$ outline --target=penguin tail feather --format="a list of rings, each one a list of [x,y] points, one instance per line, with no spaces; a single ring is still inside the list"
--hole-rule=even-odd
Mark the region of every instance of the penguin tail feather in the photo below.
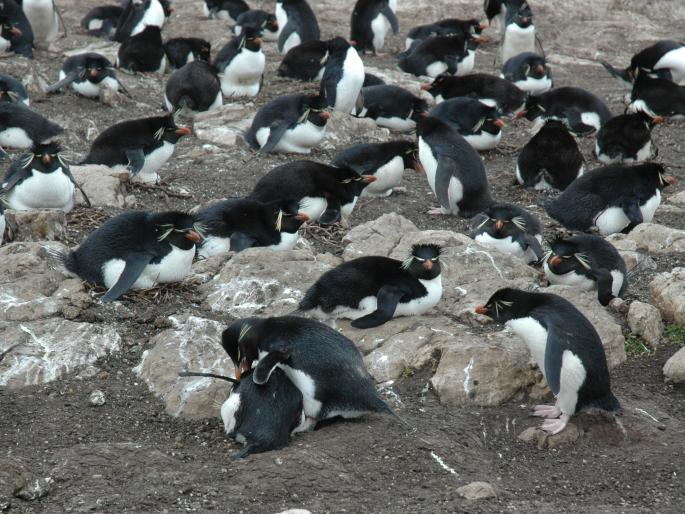
[[[610,412],[620,411],[621,407],[620,403],[616,397],[614,396],[612,392],[609,392],[604,396],[591,402],[590,402],[589,406]]]
[[[626,70],[621,70],[614,67],[606,61],[599,60],[600,63],[610,75],[627,83],[632,85],[632,81],[629,76]]]

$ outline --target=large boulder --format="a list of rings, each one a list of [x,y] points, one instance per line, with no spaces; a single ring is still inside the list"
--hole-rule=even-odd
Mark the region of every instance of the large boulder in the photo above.
[[[92,207],[113,207],[122,208],[135,206],[135,198],[128,194],[127,185],[130,179],[128,170],[113,169],[107,166],[87,164],[89,165],[71,166],[71,171],[76,182],[85,192]],[[77,189],[75,195],[77,205],[86,205],[85,199],[81,191]]]
[[[685,382],[685,347],[679,349],[674,355],[670,357],[664,366],[663,371],[666,381],[677,383]]]
[[[657,308],[652,305],[638,301],[633,301],[630,305],[627,318],[630,330],[635,334],[642,337],[653,349],[658,345],[664,330],[661,314]]]
[[[660,273],[650,282],[649,287],[651,299],[651,303],[659,309],[664,319],[671,322],[679,324],[685,324],[685,268],[678,267],[669,272]]]

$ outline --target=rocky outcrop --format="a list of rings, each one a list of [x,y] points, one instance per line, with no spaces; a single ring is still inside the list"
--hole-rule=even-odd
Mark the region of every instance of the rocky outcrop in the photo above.
[[[129,182],[129,173],[126,169],[120,170],[101,165],[83,165],[70,167],[75,180],[87,195],[92,207],[135,207],[135,198],[129,194],[126,186]],[[86,205],[83,195],[77,188],[75,195],[77,205]]]
[[[685,324],[685,268],[678,267],[669,272],[660,273],[649,283],[649,288],[652,304],[659,309],[664,320],[679,324]]]
[[[41,209],[22,211],[16,211],[8,209],[4,213],[6,222],[10,232],[13,241],[62,241],[66,239],[66,222],[64,210],[56,209]]]

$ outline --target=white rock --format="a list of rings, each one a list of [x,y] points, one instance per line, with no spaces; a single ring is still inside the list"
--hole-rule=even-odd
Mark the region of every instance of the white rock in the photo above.
[[[497,496],[497,493],[494,487],[489,483],[480,481],[476,481],[461,487],[457,488],[456,492],[462,497],[471,500],[483,499]]]
[[[685,382],[685,347],[678,350],[674,355],[670,357],[664,366],[663,371],[666,381],[671,382],[680,383]]]
[[[666,226],[652,223],[644,223],[637,226],[628,234],[627,238],[635,242],[639,251],[640,250],[656,253],[662,253],[685,252],[685,231],[671,228]]]
[[[90,405],[95,406],[101,406],[105,404],[106,400],[104,392],[97,389],[92,391],[89,397],[89,401]]]
[[[627,318],[630,329],[633,333],[643,338],[653,349],[658,345],[664,330],[664,326],[662,320],[661,315],[658,309],[652,305],[637,301],[633,301],[630,305]]]
[[[678,267],[669,272],[660,273],[650,282],[649,287],[652,304],[659,309],[664,320],[679,324],[685,324],[685,268]]]
[[[224,146],[235,146],[237,139],[242,139],[242,135],[251,125],[253,115],[256,108],[253,103],[244,104],[238,103],[228,103],[216,109],[198,114],[194,119],[193,130],[196,137],[203,141]]]
[[[75,180],[85,192],[93,207],[131,207],[126,185],[129,181],[129,171],[124,169],[118,170],[102,165],[84,165],[80,166],[74,165],[71,170]],[[77,188],[75,195],[77,205],[86,205],[85,199]]]

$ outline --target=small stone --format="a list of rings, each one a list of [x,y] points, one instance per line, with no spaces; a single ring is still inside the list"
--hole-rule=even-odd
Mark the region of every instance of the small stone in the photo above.
[[[15,211],[9,209],[5,211],[5,219],[11,233],[13,241],[45,241],[66,240],[66,222],[64,210],[56,209],[40,209],[24,211]]]
[[[664,366],[663,371],[665,378],[667,382],[681,383],[685,382],[685,347],[684,347],[670,357]]]
[[[538,440],[540,430],[536,427],[529,427],[519,434],[517,438],[524,442],[532,442]]]
[[[106,402],[105,395],[103,391],[97,389],[92,391],[89,397],[89,403],[93,406],[103,406]]]
[[[49,477],[45,478],[34,479],[24,487],[16,493],[16,497],[28,501],[33,501],[48,495],[52,488],[53,479]]]
[[[497,496],[497,493],[494,487],[489,483],[480,481],[476,481],[461,487],[456,490],[461,497],[472,500],[488,498]]]
[[[582,434],[576,425],[572,423],[568,423],[567,427],[560,433],[553,435],[549,435],[544,432],[543,431],[544,437],[538,440],[538,449],[555,449],[571,445],[577,441]]]
[[[652,305],[637,301],[633,301],[630,305],[627,318],[630,329],[633,333],[639,336],[653,348],[657,348],[664,330],[661,314],[657,308]]]

